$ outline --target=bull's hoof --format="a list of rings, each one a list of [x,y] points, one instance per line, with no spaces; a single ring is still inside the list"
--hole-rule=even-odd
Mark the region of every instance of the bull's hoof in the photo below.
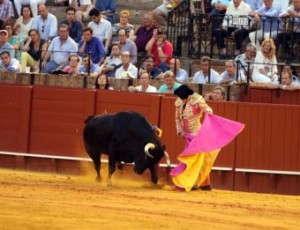
[[[96,177],[95,181],[97,182],[101,182],[101,177]]]
[[[112,187],[112,183],[110,179],[107,179],[107,185],[108,187]]]

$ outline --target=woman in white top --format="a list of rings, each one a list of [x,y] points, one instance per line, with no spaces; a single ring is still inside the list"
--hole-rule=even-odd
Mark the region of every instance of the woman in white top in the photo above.
[[[27,4],[26,6],[22,6],[21,11],[21,15],[16,21],[13,28],[15,32],[16,36],[18,36],[20,42],[21,41],[22,41],[28,37],[28,33],[31,28],[33,21],[33,15],[31,9]]]
[[[278,73],[277,65],[276,52],[276,48],[273,40],[271,39],[265,39],[262,44],[260,49],[261,50],[257,52],[254,63],[254,67],[252,75],[252,78],[254,82],[267,83],[271,82],[276,83],[278,82],[278,77],[277,73]]]

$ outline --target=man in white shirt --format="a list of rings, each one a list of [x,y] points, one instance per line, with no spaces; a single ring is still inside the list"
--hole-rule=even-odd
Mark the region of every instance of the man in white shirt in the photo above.
[[[21,68],[18,60],[14,58],[11,57],[9,52],[7,51],[2,51],[0,54],[0,71],[4,71],[13,72],[18,73],[16,72],[21,72]]]
[[[93,30],[93,34],[94,36],[99,38],[100,42],[101,41],[105,48],[106,53],[107,52],[111,42],[112,27],[110,22],[103,18],[101,12],[99,11],[95,8],[94,8],[90,10],[89,15],[92,20],[92,21],[88,23],[88,27],[92,28]]]
[[[128,51],[124,51],[121,56],[122,62],[123,65],[119,68],[116,71],[115,77],[119,79],[136,79],[138,75],[138,71],[137,67],[134,66],[131,62],[131,56],[129,52]]]
[[[195,73],[193,77],[193,83],[201,84],[212,83],[220,83],[221,79],[219,73],[213,69],[210,68],[210,58],[207,56],[203,56],[201,59],[201,70]]]
[[[31,28],[33,29],[37,29],[39,32],[41,40],[42,39],[46,41],[50,40],[57,35],[57,28],[58,22],[57,24],[57,19],[53,14],[49,13],[48,7],[47,7],[43,4],[42,4],[38,6],[39,15],[34,18],[33,23]]]
[[[150,78],[152,77],[146,72],[145,72],[141,74],[140,77],[139,81],[140,85],[135,87],[133,86],[129,86],[128,89],[129,92],[141,92],[156,93],[157,91],[157,90],[154,86],[150,85],[151,81]]]
[[[49,73],[57,69],[64,67],[68,62],[68,58],[71,53],[77,53],[78,51],[77,45],[75,41],[70,37],[69,36],[69,30],[68,25],[64,24],[62,24],[59,28],[59,36],[55,37],[51,42],[48,49],[42,62],[42,68],[43,66],[42,72],[45,73]]]

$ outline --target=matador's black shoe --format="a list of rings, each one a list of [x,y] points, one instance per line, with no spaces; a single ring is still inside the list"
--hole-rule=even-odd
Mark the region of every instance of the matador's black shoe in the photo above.
[[[212,186],[210,185],[206,185],[204,186],[200,186],[199,189],[206,191],[211,191],[212,190]]]

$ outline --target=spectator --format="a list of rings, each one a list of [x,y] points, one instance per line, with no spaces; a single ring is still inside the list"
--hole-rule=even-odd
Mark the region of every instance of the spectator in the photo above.
[[[136,79],[137,77],[138,71],[137,67],[134,66],[131,62],[131,56],[129,52],[128,51],[124,51],[121,56],[122,62],[122,66],[116,70],[116,72],[115,77],[119,79]]]
[[[31,28],[33,21],[33,15],[31,10],[29,6],[22,6],[21,11],[21,15],[16,21],[14,25],[13,30],[15,30],[16,35],[19,37],[19,41],[23,41],[28,37],[28,33]]]
[[[127,38],[128,35],[125,29],[120,29],[118,32],[119,40],[121,47],[121,51],[122,53],[126,51],[127,51],[131,54],[132,60],[132,64],[134,64],[134,66],[137,62],[137,48],[135,43],[131,40]]]
[[[252,11],[256,11],[257,10],[263,6],[263,0],[244,0],[244,2],[248,4],[250,7]]]
[[[11,45],[12,45],[15,51],[15,56],[11,58],[15,58],[20,59],[20,55],[21,55],[19,51],[19,46],[20,42],[18,37],[14,35],[13,30],[13,26],[10,22],[6,22],[5,24],[4,22],[3,29],[7,31],[8,35],[8,39],[7,42]]]
[[[62,70],[65,72],[71,75],[74,75],[79,74],[79,69],[80,59],[78,55],[76,54],[71,54],[68,58],[68,65]]]
[[[267,83],[271,82],[276,83],[278,82],[278,78],[277,74],[278,72],[277,68],[276,49],[275,45],[272,39],[265,39],[262,44],[262,45],[255,58],[255,62],[253,71],[252,76],[252,78],[254,82]]]
[[[283,70],[281,71],[288,71],[292,73],[292,76],[293,82],[298,83],[300,83],[300,81],[297,73],[294,67],[295,66],[293,66],[289,64],[285,64],[283,67]]]
[[[11,44],[8,43],[8,34],[6,30],[0,30],[0,53],[4,51],[8,51],[10,53],[10,57],[15,57],[15,53],[14,48]]]
[[[146,53],[146,52],[145,48],[150,39],[152,38],[154,29],[157,29],[156,25],[154,23],[153,16],[152,12],[149,12],[144,15],[143,25],[139,27],[134,36],[133,39],[135,42],[139,53]]]
[[[128,89],[129,92],[141,92],[156,93],[157,91],[157,89],[149,83],[151,83],[151,76],[146,72],[145,72],[140,75],[139,82],[140,85],[135,87],[133,86],[129,86]]]
[[[11,57],[9,52],[7,51],[2,51],[0,54],[0,69],[1,71],[16,72],[14,73],[20,72],[21,68],[20,67],[19,61],[16,59]]]
[[[225,98],[226,93],[225,88],[219,85],[214,87],[212,92],[205,95],[205,100],[224,101],[226,101]]]
[[[109,90],[113,90],[113,88],[114,87],[110,86],[108,78],[106,74],[99,74],[99,75],[96,80],[95,83],[95,88],[98,89]]]
[[[93,36],[93,29],[92,29],[88,27],[84,29],[82,33],[82,39],[79,43],[79,52],[80,56],[83,56],[83,54],[90,54],[92,59],[92,61],[94,64],[98,64],[102,62],[106,56],[104,47],[102,43],[97,37]]]
[[[195,73],[193,77],[193,82],[198,84],[213,83],[220,83],[221,79],[222,80],[218,72],[211,68],[210,65],[211,59],[207,56],[203,56],[201,59],[200,67],[201,65],[201,70]]]
[[[222,23],[222,21],[226,12],[226,10],[228,6],[231,1],[232,0],[212,0],[211,3],[212,9],[210,13],[209,12],[210,21],[212,22],[212,26],[211,27],[212,31],[216,29],[220,29],[220,27]]]
[[[248,33],[249,25],[243,25],[239,24],[239,20],[235,20],[236,18],[240,18],[240,16],[244,16],[248,15],[251,11],[251,9],[249,5],[245,3],[241,0],[233,0],[233,1],[229,3],[228,8],[227,6],[226,14],[228,17],[225,16],[222,26],[224,28],[218,29],[213,30],[213,35],[215,39],[217,44],[217,48],[219,49],[221,54],[219,58],[223,59],[227,58],[226,53],[227,53],[225,43],[225,38],[228,37],[234,37],[235,43],[235,55],[239,55],[242,47],[242,43],[244,39],[248,36]],[[245,20],[248,22],[248,19]]]
[[[104,62],[101,66],[101,73],[105,73],[108,77],[115,77],[116,70],[120,67],[122,66],[121,53],[121,47],[119,43],[116,43],[112,45],[111,51],[111,55],[106,58]]]
[[[89,55],[88,54],[84,54],[82,58],[82,64],[79,69],[80,74],[85,75],[91,76],[93,77],[97,77],[100,73],[100,69],[99,65],[93,63]]]
[[[95,8],[93,8],[89,13],[90,18],[91,16],[92,21],[88,23],[88,27],[92,28],[94,32],[94,36],[98,38],[101,41],[105,48],[106,53],[107,53],[111,42],[111,39],[112,27],[110,22],[103,18],[103,15]]]
[[[290,41],[293,41],[293,43],[300,40],[300,19],[299,15],[300,9],[300,0],[293,0],[293,4],[286,9],[281,15],[280,13],[280,17],[291,17],[290,23],[291,21],[293,26],[292,31],[288,30],[283,33],[279,33],[278,36],[278,42],[283,46],[285,54],[289,54],[289,61],[293,59],[295,55],[289,45]]]
[[[129,39],[132,39],[134,35],[134,27],[133,25],[129,23],[130,13],[128,10],[121,10],[120,14],[119,12],[120,21],[119,23],[115,23],[112,27],[112,37],[111,42],[113,43],[117,42],[119,38],[118,37],[118,31],[121,29],[125,29],[126,31],[127,36],[128,34]]]
[[[237,81],[246,81],[246,78],[243,71],[237,71],[237,69],[236,62],[232,60],[229,60],[225,62],[225,65],[226,69],[221,75],[221,79],[222,79],[220,83],[224,83],[225,84],[229,83],[233,83]]]
[[[39,15],[35,17],[31,28],[36,29],[38,30],[41,38],[42,39],[46,41],[53,39],[57,34],[57,18],[53,14],[49,13],[48,7],[47,7],[43,4],[42,4],[38,6],[39,14]]]
[[[248,74],[248,70],[249,64],[247,63],[250,63],[250,76],[252,75],[253,67],[253,63],[255,59],[257,49],[254,43],[248,43],[246,47],[246,49],[245,53],[238,55],[234,60],[237,64],[238,62],[238,67],[239,71],[243,71],[246,76]]]
[[[255,44],[256,44],[257,47],[260,47],[260,43],[263,39],[268,38],[276,39],[278,31],[280,27],[279,26],[280,20],[276,18],[279,16],[279,10],[273,6],[273,0],[263,0],[264,4],[265,5],[261,7],[257,10],[250,13],[250,14],[254,19],[257,25],[258,29],[254,31],[249,34],[250,41]]]
[[[37,69],[38,65],[40,61],[45,54],[47,49],[48,43],[44,40],[40,38],[39,32],[35,29],[31,29],[28,33],[28,37],[24,42],[23,51],[21,55],[21,68],[22,72],[25,72],[28,66],[32,69],[38,70]]]
[[[153,35],[149,42],[147,43],[146,48],[147,52],[153,56],[155,57],[155,62],[154,66],[159,68],[164,72],[166,72],[169,68],[171,58],[172,60],[173,52],[173,47],[170,41],[167,40],[165,30],[161,28],[153,31]]]
[[[89,13],[90,11],[93,7],[92,1],[90,0],[69,0],[69,6],[71,6],[76,9],[76,19],[79,21],[85,20],[89,20]]]
[[[284,12],[285,11],[286,11],[289,6],[289,4],[290,0],[284,0],[286,1],[282,0],[274,0],[273,5],[275,7],[278,9],[279,9],[280,13]]]
[[[181,84],[177,82],[176,83],[176,78],[174,73],[172,71],[168,71],[164,73],[164,78],[165,84],[164,84],[159,88],[158,93],[174,93],[174,92]]]
[[[176,7],[180,2],[180,0],[163,0],[161,5],[160,5],[156,8],[153,10],[153,14],[154,18],[156,24],[160,27],[166,28],[167,24],[167,18],[169,11]]]
[[[81,22],[77,21],[75,17],[76,9],[72,7],[68,7],[65,12],[66,12],[66,18],[59,24],[67,24],[69,28],[69,35],[77,44],[81,40],[82,30],[82,26]]]
[[[280,88],[284,90],[294,90],[299,89],[299,84],[293,81],[292,74],[290,71],[287,71],[285,70],[281,72],[281,76],[280,80],[281,80]]]
[[[14,18],[14,11],[13,6],[11,1],[7,0],[0,0],[0,30],[3,26],[3,23],[10,21],[13,16]]]
[[[155,58],[153,56],[149,55],[148,54],[145,58],[144,62],[140,69],[139,70],[139,75],[140,77],[142,73],[147,72],[151,77],[151,79],[157,79],[155,80],[161,79],[163,78],[163,74],[161,70],[159,68],[155,67],[154,66]]]
[[[172,58],[170,62],[170,70],[174,72],[176,77],[176,81],[179,82],[188,82],[189,80],[188,74],[187,71],[181,68],[180,67],[181,64],[179,59],[177,58]]]
[[[51,42],[43,60],[42,65],[43,69],[42,72],[45,73],[49,73],[57,69],[62,69],[67,63],[68,58],[71,53],[77,53],[78,50],[76,42],[71,38],[69,36],[68,25],[62,24],[59,28],[59,36],[55,37]]]
[[[22,6],[27,5],[25,6],[30,6],[33,16],[34,17],[36,17],[38,14],[38,5],[41,4],[45,4],[46,2],[46,0],[14,0],[14,4],[17,12],[20,17],[21,13],[21,10]]]
[[[114,14],[116,10],[116,0],[95,0],[95,6],[105,17],[112,25],[115,21],[114,20]]]

